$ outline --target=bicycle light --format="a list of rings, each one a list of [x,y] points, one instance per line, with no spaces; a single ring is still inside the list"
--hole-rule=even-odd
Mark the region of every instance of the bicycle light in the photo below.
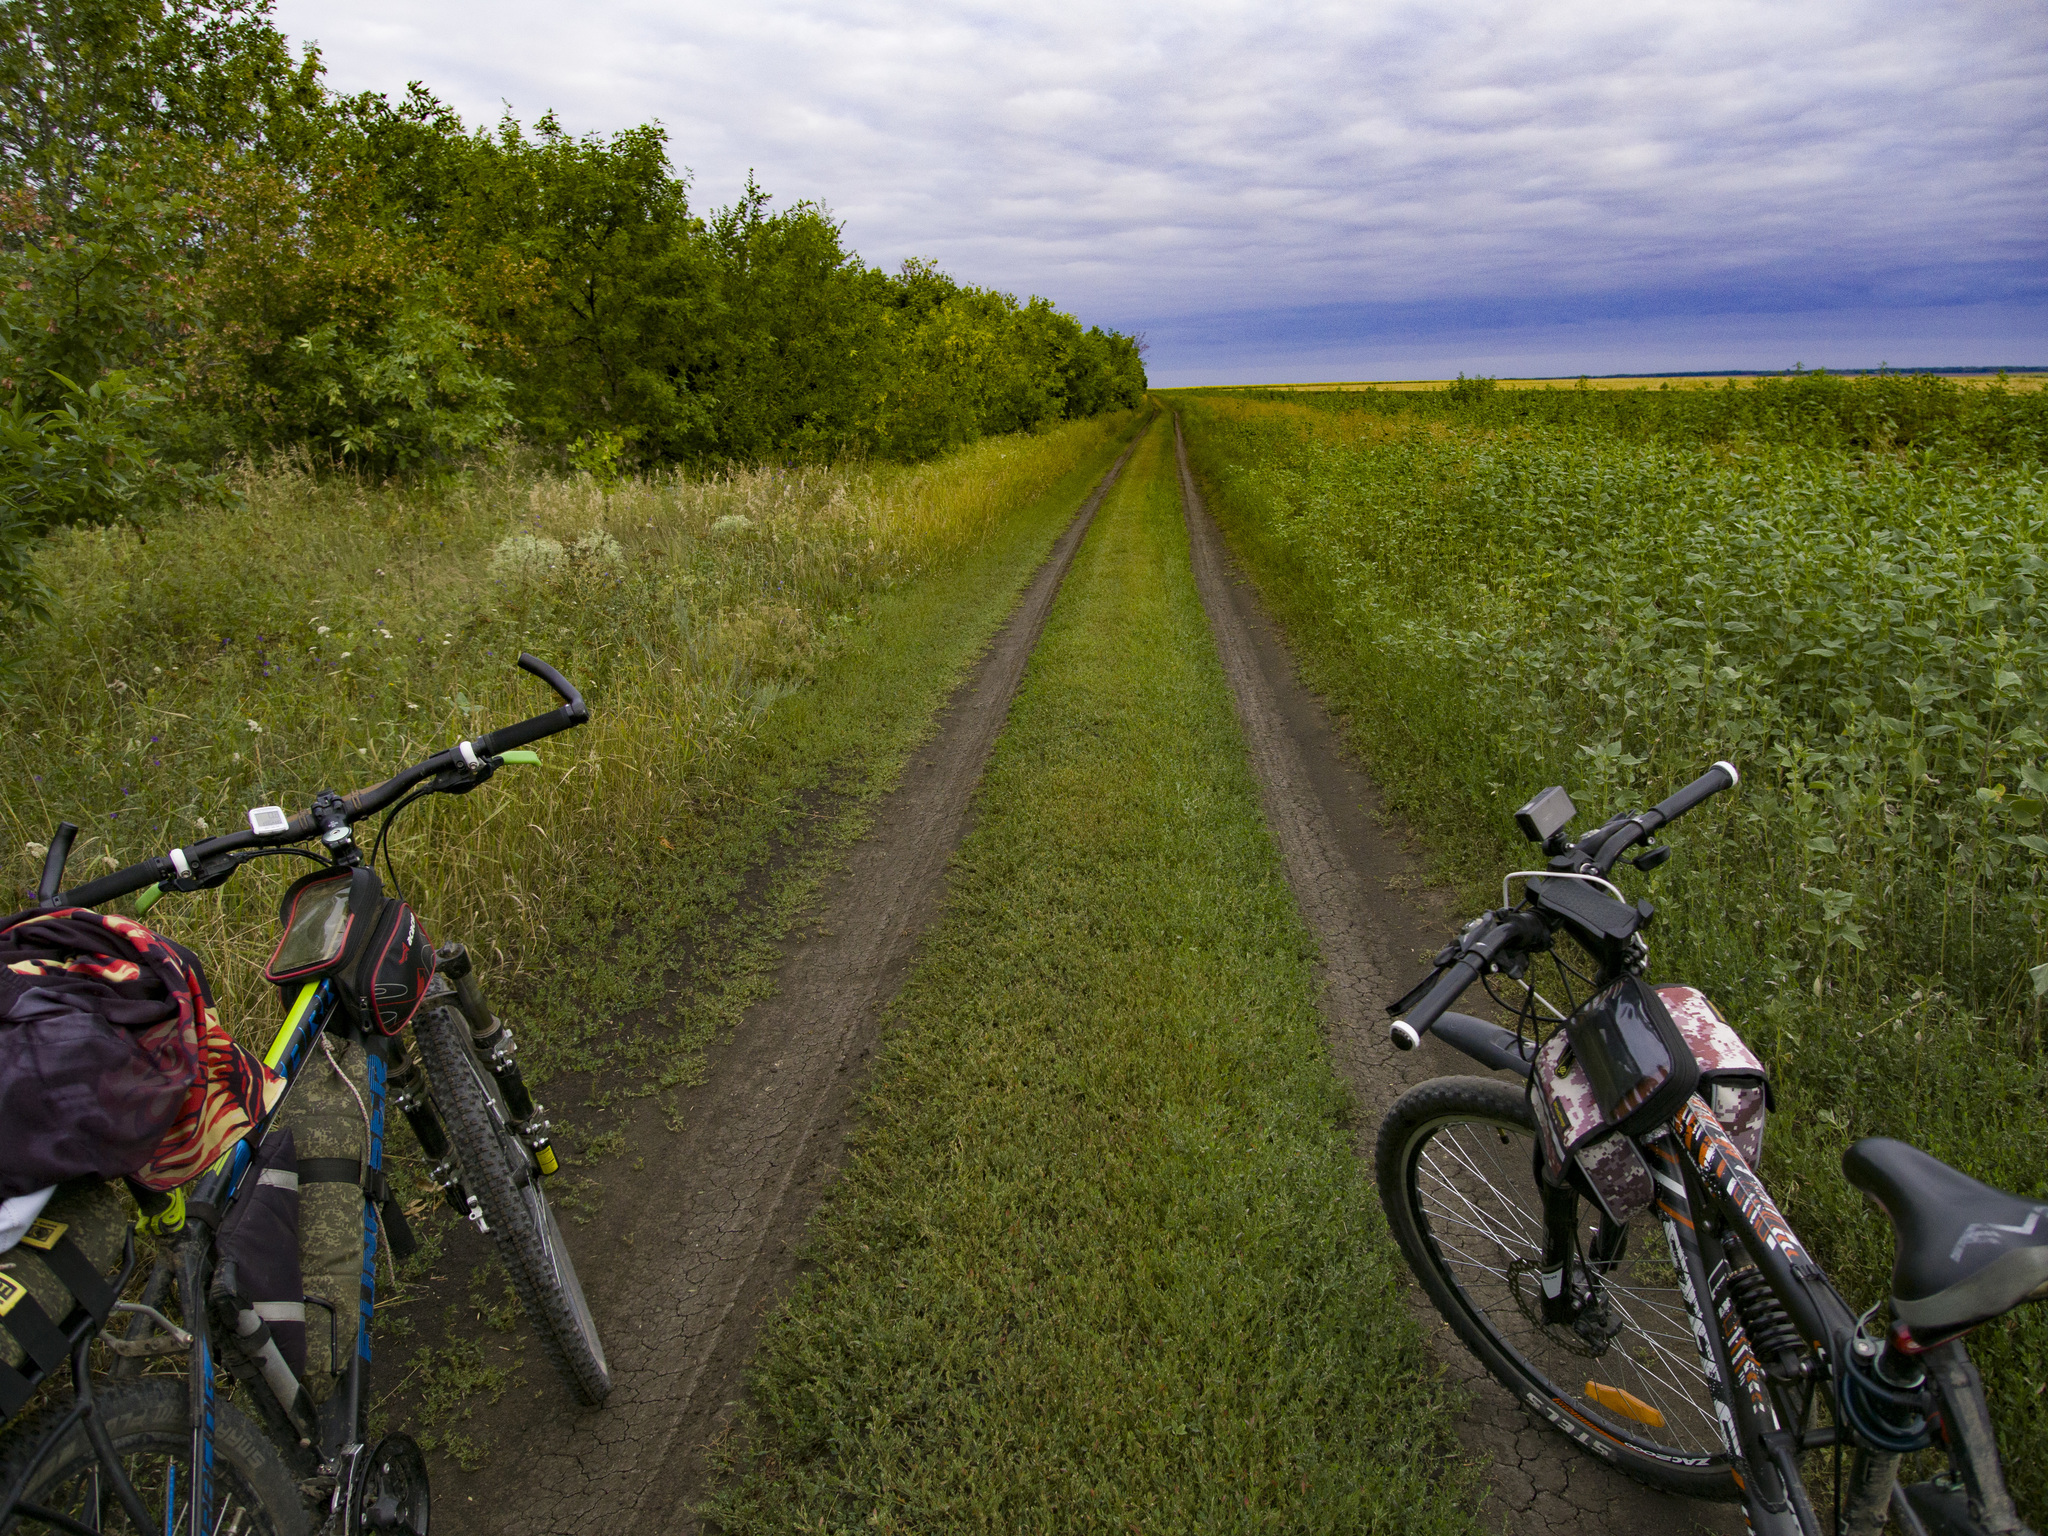
[[[1568,824],[1576,814],[1576,808],[1563,786],[1551,786],[1536,795],[1515,813],[1515,821],[1526,837],[1533,843],[1542,844]]]

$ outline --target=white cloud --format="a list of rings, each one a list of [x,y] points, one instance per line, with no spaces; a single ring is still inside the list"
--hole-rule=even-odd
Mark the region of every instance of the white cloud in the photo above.
[[[1087,320],[1167,331],[1193,315],[1406,305],[1415,322],[1469,300],[1568,299],[1600,314],[1677,307],[1770,308],[2047,300],[2048,12],[2033,6],[1863,0],[1594,3],[1350,4],[917,4],[904,0],[726,5],[280,0],[277,19],[293,37],[321,42],[335,86],[395,90],[417,77],[477,122],[510,102],[527,121],[551,107],[576,131],[608,130],[659,117],[705,204],[730,200],[751,166],[777,198],[826,200],[870,262],[929,255],[963,279],[1049,295]]]

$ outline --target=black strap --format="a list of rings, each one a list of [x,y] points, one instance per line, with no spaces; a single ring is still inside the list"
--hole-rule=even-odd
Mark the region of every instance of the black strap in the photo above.
[[[5,1314],[0,1314],[0,1322],[19,1344],[30,1361],[45,1373],[55,1370],[68,1358],[69,1346],[64,1334],[51,1322],[32,1294],[23,1293]]]
[[[35,1384],[15,1368],[0,1362],[0,1420],[12,1417],[34,1397],[36,1390]]]
[[[396,1259],[409,1259],[418,1249],[417,1241],[409,1226],[403,1210],[395,1197],[388,1197],[381,1203],[380,1210],[388,1242]]]
[[[42,1261],[70,1292],[76,1302],[87,1310],[96,1322],[103,1324],[114,1308],[117,1297],[88,1257],[72,1241],[68,1235],[63,1235],[50,1248],[37,1250]]]
[[[410,1258],[419,1246],[382,1168],[369,1168],[358,1159],[328,1157],[299,1159],[297,1165],[300,1184],[337,1183],[357,1185],[378,1209],[394,1255],[401,1259]]]
[[[340,1157],[299,1158],[297,1169],[300,1184],[336,1183],[356,1185],[375,1203],[389,1198],[388,1182],[382,1170],[369,1168],[361,1159]]]

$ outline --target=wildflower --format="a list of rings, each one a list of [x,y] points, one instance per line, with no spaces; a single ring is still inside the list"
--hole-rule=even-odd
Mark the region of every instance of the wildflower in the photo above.
[[[246,727],[250,732],[259,734],[263,732],[263,726],[253,718],[245,720]]]
[[[317,628],[316,633],[323,636],[331,633],[331,626],[319,625]]]

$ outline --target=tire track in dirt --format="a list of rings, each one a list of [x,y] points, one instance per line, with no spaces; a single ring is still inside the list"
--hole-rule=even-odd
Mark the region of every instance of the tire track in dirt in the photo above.
[[[543,1364],[533,1373],[539,1392],[496,1437],[509,1453],[479,1472],[436,1471],[435,1527],[462,1536],[609,1536],[699,1529],[692,1506],[707,1488],[707,1450],[729,1426],[759,1323],[795,1281],[804,1228],[839,1161],[845,1130],[883,1008],[904,982],[918,937],[939,912],[947,862],[966,829],[970,800],[1072,556],[1135,446],[1136,436],[1085,502],[975,670],[939,715],[932,739],[914,753],[898,787],[878,803],[870,831],[824,885],[800,929],[785,940],[775,994],[750,1008],[732,1034],[707,1052],[705,1081],[684,1093],[685,1128],[671,1134],[655,1101],[640,1099],[625,1125],[628,1146],[649,1154],[646,1171],[609,1177],[603,1234],[616,1248],[570,1238],[613,1372],[614,1389],[604,1408],[564,1415],[565,1396]]]
[[[1383,1005],[1412,982],[1464,914],[1450,911],[1444,892],[1423,893],[1419,859],[1382,823],[1378,793],[1350,760],[1321,702],[1298,683],[1285,642],[1233,561],[1193,482],[1176,419],[1176,451],[1195,576],[1234,698],[1266,813],[1303,915],[1321,945],[1324,981],[1321,1003],[1333,1060],[1356,1100],[1359,1155],[1370,1161],[1380,1118],[1397,1096],[1416,1083],[1447,1074],[1485,1075],[1477,1064],[1431,1038],[1413,1053],[1398,1052],[1387,1042]],[[1471,1409],[1457,1430],[1469,1456],[1486,1467],[1493,1494],[1481,1512],[1484,1523],[1517,1536],[1545,1536],[1738,1531],[1742,1523],[1736,1510],[1657,1493],[1583,1454],[1529,1416],[1465,1349],[1416,1289],[1412,1303],[1447,1370],[1471,1392]]]

